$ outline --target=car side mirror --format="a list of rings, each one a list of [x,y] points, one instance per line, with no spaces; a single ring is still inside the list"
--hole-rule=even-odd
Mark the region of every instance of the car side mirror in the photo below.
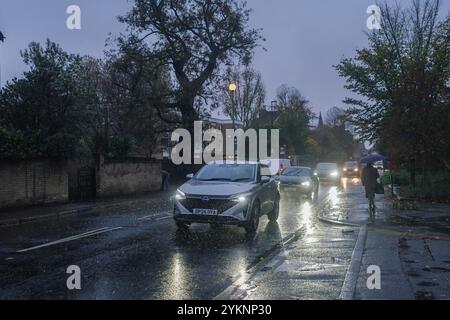
[[[261,179],[261,184],[265,184],[269,182],[270,182],[271,178],[267,176],[262,176]]]
[[[194,174],[191,173],[191,174],[186,175],[186,178],[189,179],[193,179],[194,178]]]

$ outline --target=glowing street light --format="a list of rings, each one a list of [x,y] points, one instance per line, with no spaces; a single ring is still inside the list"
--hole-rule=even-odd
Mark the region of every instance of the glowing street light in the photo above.
[[[237,89],[237,85],[233,83],[229,84],[228,90],[231,92],[235,92]]]

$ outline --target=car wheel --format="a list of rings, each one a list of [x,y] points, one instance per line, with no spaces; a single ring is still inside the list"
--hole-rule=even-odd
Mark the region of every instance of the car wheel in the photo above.
[[[250,220],[246,223],[245,228],[247,236],[247,237],[252,238],[255,236],[259,225],[260,211],[260,206],[258,202],[255,202],[251,210],[251,213]]]
[[[269,217],[270,222],[276,222],[278,220],[279,214],[279,208],[280,198],[281,197],[277,196],[275,202],[274,208],[268,215],[268,219]]]

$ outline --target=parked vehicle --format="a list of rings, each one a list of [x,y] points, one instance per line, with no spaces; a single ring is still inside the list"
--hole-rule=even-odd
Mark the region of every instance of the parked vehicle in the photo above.
[[[280,192],[289,194],[298,195],[305,195],[310,198],[313,194],[313,193],[317,194],[319,189],[319,178],[313,174],[312,169],[307,167],[291,167],[284,170],[277,178],[279,182]]]
[[[357,161],[347,161],[349,162],[345,162],[343,168],[343,176],[346,177],[359,177],[360,173],[359,165]]]
[[[193,223],[208,223],[213,225],[230,224],[244,227],[249,236],[255,235],[261,216],[267,214],[269,219],[274,222],[278,219],[280,197],[277,183],[271,176],[263,174],[269,170],[267,165],[254,162],[225,162],[205,165],[196,175],[187,175],[191,179],[177,190],[174,209],[174,218],[179,229],[185,230]]]
[[[331,182],[335,184],[339,184],[341,177],[338,165],[335,163],[318,163],[316,167],[314,174],[318,177],[321,182],[323,181],[326,182]]]

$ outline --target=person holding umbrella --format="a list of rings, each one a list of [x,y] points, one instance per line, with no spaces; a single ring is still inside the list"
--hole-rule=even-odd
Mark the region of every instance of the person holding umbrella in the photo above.
[[[373,154],[368,156],[361,159],[360,162],[362,163],[366,163],[367,165],[363,170],[361,174],[361,180],[362,184],[365,188],[366,196],[369,202],[369,210],[370,218],[375,218],[375,212],[376,208],[375,203],[375,194],[377,193],[379,184],[377,180],[381,177],[380,176],[377,169],[373,167],[373,164],[378,161],[382,161],[386,160],[386,157],[377,154]]]

